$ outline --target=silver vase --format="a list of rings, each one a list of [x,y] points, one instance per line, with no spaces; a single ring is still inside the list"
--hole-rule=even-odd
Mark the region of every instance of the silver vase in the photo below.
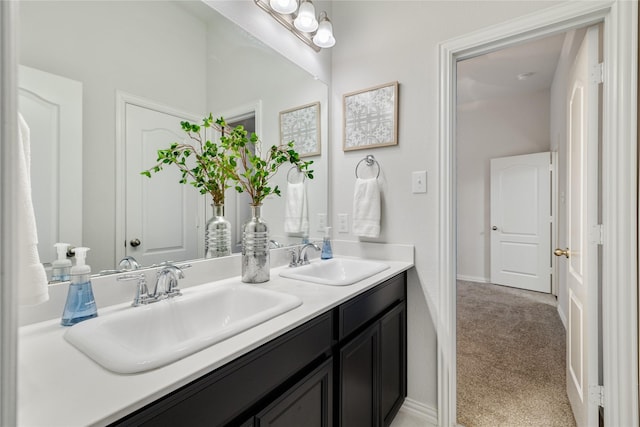
[[[250,220],[243,225],[242,252],[242,282],[249,283],[262,283],[268,281],[270,277],[270,263],[269,248],[268,227],[261,217],[261,205],[251,205],[252,216]]]
[[[205,258],[213,258],[231,255],[231,226],[229,221],[224,218],[224,205],[213,204],[213,217],[207,221],[205,231]]]

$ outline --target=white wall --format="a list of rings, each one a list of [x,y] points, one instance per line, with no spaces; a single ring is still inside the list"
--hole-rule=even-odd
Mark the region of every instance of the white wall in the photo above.
[[[546,90],[537,93],[468,103],[458,107],[457,120],[457,171],[458,247],[457,268],[458,278],[482,282],[490,282],[490,241],[491,235],[490,212],[490,159],[495,158],[549,151],[550,92]]]
[[[567,131],[567,105],[568,75],[585,33],[584,29],[567,32],[550,92],[551,100],[550,131],[551,141],[551,149],[558,152],[558,229],[557,242],[551,242],[557,248],[567,248],[566,233],[566,206],[565,202],[566,182],[566,168],[567,160],[566,153]],[[561,318],[566,328],[566,315],[568,311],[568,299],[566,281],[566,262],[558,262],[556,257],[557,266],[558,290],[558,310]]]
[[[88,260],[95,271],[114,268],[115,250],[115,92],[120,90],[189,112],[206,111],[206,101],[206,26],[175,4],[167,2],[44,2],[31,1],[20,3],[20,63],[83,82],[83,138],[84,218],[82,242],[69,242],[76,246],[84,245],[92,248]]]
[[[384,193],[382,231],[379,241],[415,244],[416,270],[409,277],[409,308],[408,313],[410,350],[408,356],[409,383],[408,390],[409,398],[432,408],[437,407],[436,340],[434,320],[438,318],[438,193],[438,44],[446,40],[553,5],[555,2],[525,1],[336,1],[333,6],[332,19],[337,42],[333,49],[332,66],[331,180],[330,187],[333,224],[338,213],[351,213],[355,165],[365,154],[374,154],[382,167],[381,179]],[[399,146],[347,152],[342,152],[342,94],[395,80],[399,81]],[[411,194],[411,171],[427,169],[428,192],[424,194]],[[336,233],[336,238],[356,240],[354,236]]]

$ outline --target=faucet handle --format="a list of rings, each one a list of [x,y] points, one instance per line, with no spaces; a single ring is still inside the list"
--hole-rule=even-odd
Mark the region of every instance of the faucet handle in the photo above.
[[[136,286],[136,291],[133,302],[132,301],[132,306],[138,306],[147,303],[149,298],[148,289],[146,282],[146,277],[144,273],[134,274],[128,273],[130,274],[123,274],[116,279],[119,281],[137,281]]]
[[[291,256],[291,259],[289,265],[289,267],[296,267],[297,265],[298,260],[298,256],[297,252],[295,248],[292,248],[287,251]]]

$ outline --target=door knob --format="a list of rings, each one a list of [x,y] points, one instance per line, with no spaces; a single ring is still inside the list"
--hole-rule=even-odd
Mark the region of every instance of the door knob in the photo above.
[[[133,239],[130,241],[130,245],[133,247],[136,247],[140,245],[141,243],[141,241],[140,240],[136,238],[137,239]]]
[[[493,226],[492,229],[494,231],[495,231],[499,228],[497,226]]]
[[[568,248],[564,250],[559,248],[558,248],[553,251],[554,255],[559,257],[564,255],[567,259],[568,258],[570,257],[570,253]]]

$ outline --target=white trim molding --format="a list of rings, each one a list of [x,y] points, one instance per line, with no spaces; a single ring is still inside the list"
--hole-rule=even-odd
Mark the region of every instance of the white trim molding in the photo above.
[[[17,52],[17,42],[18,2],[2,1],[0,5],[0,172],[2,176],[0,190],[0,350],[0,426],[16,426],[17,380],[16,376],[17,366],[17,287],[16,250],[18,240],[16,223],[20,221],[15,206],[16,195],[19,190],[18,183],[15,178],[18,155],[17,132],[18,121],[17,116],[17,69],[18,65]]]
[[[405,400],[399,411],[400,413],[404,413],[412,417],[421,419],[420,421],[424,422],[426,426],[438,426],[438,421],[437,412],[436,408],[426,405],[422,403],[409,398],[405,398]]]
[[[457,280],[473,282],[478,283],[491,283],[490,278],[477,276],[471,276],[459,274],[456,275],[457,279]]]
[[[571,1],[498,25],[442,43],[439,52],[439,142],[440,146],[439,231],[439,280],[440,310],[437,317],[438,347],[438,405],[439,427],[456,426],[456,339],[455,332],[456,312],[455,289],[456,267],[456,192],[455,171],[456,67],[457,61],[529,40],[604,21],[604,71],[602,176],[604,238],[602,271],[603,287],[603,370],[605,389],[605,425],[618,426],[638,425],[638,303],[637,198],[637,114],[638,4],[634,0],[585,1]]]

